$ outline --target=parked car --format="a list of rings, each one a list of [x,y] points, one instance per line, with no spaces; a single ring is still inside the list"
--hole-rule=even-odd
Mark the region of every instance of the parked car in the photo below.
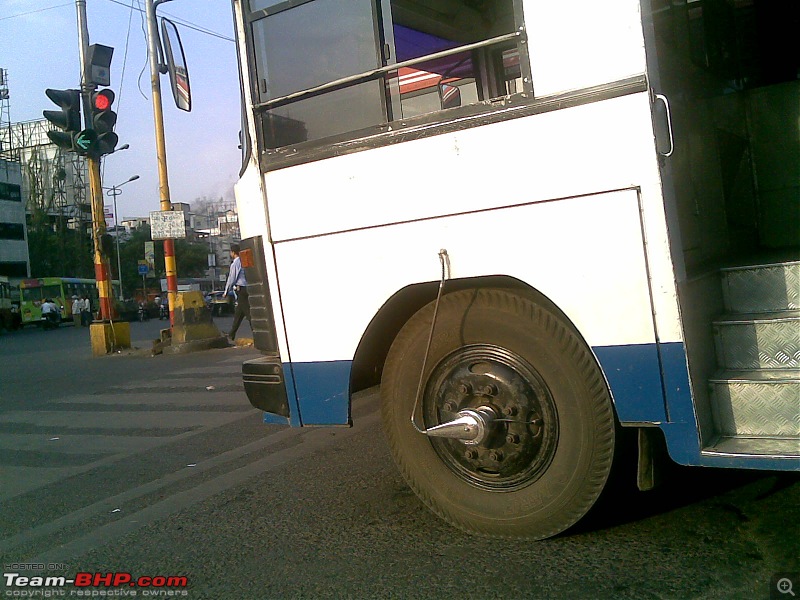
[[[234,311],[234,299],[232,295],[225,296],[223,291],[215,291],[207,294],[206,299],[206,303],[209,307],[213,316],[220,316],[224,314],[232,314]]]

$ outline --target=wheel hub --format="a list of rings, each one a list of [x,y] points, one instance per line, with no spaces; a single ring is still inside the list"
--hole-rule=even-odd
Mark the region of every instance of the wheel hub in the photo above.
[[[533,482],[546,470],[554,453],[558,435],[558,422],[554,402],[542,379],[529,363],[515,353],[493,345],[473,345],[460,348],[443,359],[432,371],[423,396],[423,415],[428,435],[435,450],[446,465],[465,480],[479,487],[501,490],[517,489]]]
[[[466,409],[459,411],[456,419],[426,430],[425,434],[431,437],[440,437],[460,440],[469,445],[477,445],[482,443],[487,439],[491,427],[496,419],[496,414],[491,407],[483,406],[476,410]]]

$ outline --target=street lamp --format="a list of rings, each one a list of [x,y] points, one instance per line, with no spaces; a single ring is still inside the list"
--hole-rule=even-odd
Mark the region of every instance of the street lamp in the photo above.
[[[117,196],[122,193],[121,187],[129,182],[137,180],[140,176],[138,174],[132,176],[124,182],[106,189],[108,195],[113,197],[113,204],[115,228],[115,239],[118,270],[118,276],[120,284],[120,292],[122,289],[122,281],[121,264],[119,242],[119,228],[118,230],[119,218],[117,208]],[[124,145],[120,150],[125,148]]]

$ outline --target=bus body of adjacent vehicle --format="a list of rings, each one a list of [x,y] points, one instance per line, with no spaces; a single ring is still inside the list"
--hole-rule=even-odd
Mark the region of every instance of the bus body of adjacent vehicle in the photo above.
[[[14,330],[19,324],[18,305],[15,304],[12,298],[12,293],[16,288],[12,285],[7,276],[0,276],[0,328],[4,328],[7,330]]]
[[[40,324],[42,320],[41,305],[45,299],[50,298],[59,306],[61,319],[68,320],[72,318],[72,297],[76,295],[81,298],[88,297],[93,307],[98,307],[99,298],[95,279],[61,277],[44,277],[46,278],[25,279],[20,282],[22,324]],[[114,281],[115,292],[119,284]]]
[[[638,429],[640,488],[651,486],[651,452],[660,430],[671,458],[681,464],[794,471],[800,467],[800,348],[798,319],[800,152],[797,55],[780,45],[793,38],[798,12],[794,3],[642,0],[551,2],[540,0],[299,0],[233,0],[245,117],[243,169],[236,189],[255,343],[264,356],[242,365],[246,392],[268,422],[302,426],[351,424],[351,393],[380,383],[384,429],[396,463],[415,492],[436,513],[460,528],[489,535],[546,537],[570,527],[591,507],[606,482],[623,428]]]

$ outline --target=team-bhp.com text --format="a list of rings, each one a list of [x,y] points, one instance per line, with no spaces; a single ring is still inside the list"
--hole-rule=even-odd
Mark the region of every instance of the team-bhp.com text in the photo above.
[[[15,573],[3,573],[6,589],[3,596],[25,598],[37,597],[41,598],[75,596],[84,597],[134,597],[138,596],[163,597],[188,597],[188,580],[186,576],[141,576],[135,578],[128,572],[98,573],[80,572],[71,578],[60,576],[32,576]],[[63,589],[67,586],[75,586],[70,589]]]

